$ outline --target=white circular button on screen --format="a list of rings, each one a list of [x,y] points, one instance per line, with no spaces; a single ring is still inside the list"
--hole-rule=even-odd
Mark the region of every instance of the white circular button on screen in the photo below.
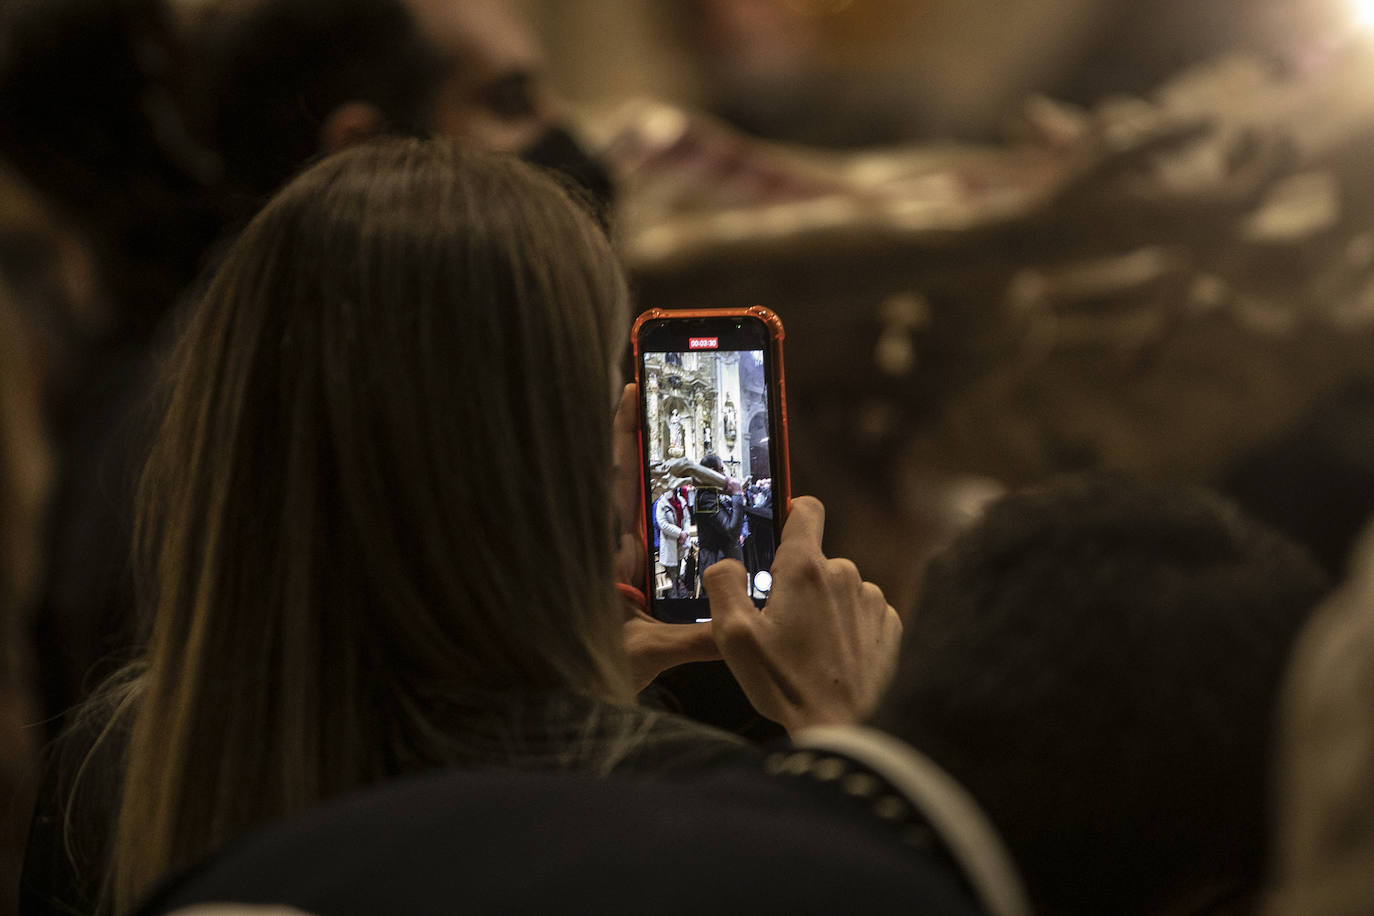
[[[771,573],[765,569],[756,573],[754,577],[754,585],[757,590],[761,592],[768,592],[771,588],[772,580]]]

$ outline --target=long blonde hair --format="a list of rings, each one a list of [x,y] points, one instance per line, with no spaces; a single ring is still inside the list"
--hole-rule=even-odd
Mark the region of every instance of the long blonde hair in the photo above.
[[[474,692],[561,691],[627,703],[632,698],[613,597],[614,525],[609,447],[613,366],[623,339],[627,299],[622,275],[600,230],[552,180],[519,163],[432,141],[406,140],[373,144],[323,161],[286,186],[242,233],[191,320],[174,359],[168,407],[140,488],[139,538],[153,626],[137,697],[111,863],[115,908],[127,909],[158,875],[256,823],[408,768],[446,763],[454,736],[444,719],[444,700]]]

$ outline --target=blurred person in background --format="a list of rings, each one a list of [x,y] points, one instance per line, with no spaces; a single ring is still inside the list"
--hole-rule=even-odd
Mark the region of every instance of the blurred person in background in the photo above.
[[[29,628],[33,597],[41,568],[41,526],[51,468],[51,453],[38,395],[39,380],[28,333],[14,304],[7,284],[0,275],[0,825],[0,912],[10,912],[16,899],[24,845],[24,827],[32,801],[39,736],[32,726],[38,716],[30,681],[32,658]]]
[[[1374,545],[1373,529],[1367,529],[1351,557],[1351,576],[1314,617],[1294,651],[1281,710],[1275,851],[1267,916],[1356,916],[1374,911],[1374,713]]]
[[[563,174],[606,209],[613,191],[604,169],[580,147],[567,130],[545,76],[540,49],[507,0],[169,0],[201,62],[192,91],[197,129],[221,156],[230,183],[261,199],[313,158],[383,134],[445,136],[491,150],[513,153]]]
[[[41,717],[51,737],[60,729],[63,712],[99,679],[92,669],[113,653],[126,650],[134,635],[128,552],[132,486],[141,458],[140,412],[151,353],[163,321],[197,273],[207,248],[222,230],[222,215],[215,198],[216,162],[186,134],[178,93],[185,78],[172,27],[160,0],[48,0],[5,4],[0,18],[0,154],[90,249],[84,282],[99,290],[98,307],[67,314],[50,306],[33,311],[34,326],[44,330],[44,352],[62,357],[53,365],[43,409],[56,448],[57,482],[43,554],[44,572],[34,621]],[[10,247],[9,254],[23,261],[24,249]]]
[[[206,248],[222,229],[212,190],[218,176],[215,158],[192,140],[185,127],[182,92],[189,74],[163,0],[46,0],[6,3],[0,15],[0,155],[88,240],[110,303],[102,325],[86,330],[94,345],[83,368],[88,380],[104,368],[105,353],[137,345],[153,334],[163,315],[198,272]]]
[[[87,249],[35,191],[7,169],[0,169],[0,826],[0,913],[12,912],[16,900],[25,829],[37,781],[37,753],[42,736],[40,705],[33,686],[34,652],[31,627],[44,571],[43,540],[55,473],[52,425],[54,403],[63,399],[84,332],[98,321],[99,308]]]
[[[1010,849],[1038,912],[1061,914],[1247,913],[1255,910],[1263,884],[1270,822],[1272,720],[1289,651],[1329,582],[1305,551],[1205,490],[1139,482],[1115,474],[1062,478],[1004,497],[928,566],[917,605],[909,616],[895,677],[871,725],[907,743],[953,777],[977,802]],[[726,659],[735,661],[727,625],[718,612],[715,625]]]

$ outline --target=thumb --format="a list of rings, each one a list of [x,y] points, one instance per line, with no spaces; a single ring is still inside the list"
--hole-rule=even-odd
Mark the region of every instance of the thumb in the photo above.
[[[635,617],[625,623],[624,639],[636,690],[642,690],[659,674],[669,668],[691,662],[716,660],[721,656],[713,639],[711,623],[683,624],[664,623],[644,617]]]
[[[634,535],[626,533],[621,535],[619,548],[615,554],[614,565],[617,581],[643,589],[646,585],[645,578],[645,552],[643,541]]]

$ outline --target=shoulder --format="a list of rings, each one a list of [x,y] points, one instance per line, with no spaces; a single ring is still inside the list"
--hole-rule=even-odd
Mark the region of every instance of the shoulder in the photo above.
[[[623,755],[619,755],[614,768],[624,773],[693,775],[719,767],[741,766],[755,768],[762,759],[762,751],[758,746],[737,735],[674,714],[641,707],[611,707],[602,712],[611,742],[618,739],[626,741]]]
[[[678,914],[698,916],[703,912],[888,912],[894,908],[954,916],[977,912],[943,872],[854,819],[835,816],[755,769],[720,771],[708,779],[686,782],[616,774],[599,780],[584,774],[452,771],[383,788],[310,813],[236,845],[192,875],[168,887],[147,914],[208,900],[290,903],[325,916],[370,912],[439,912],[459,901],[472,912],[536,912],[567,907],[604,914]]]

